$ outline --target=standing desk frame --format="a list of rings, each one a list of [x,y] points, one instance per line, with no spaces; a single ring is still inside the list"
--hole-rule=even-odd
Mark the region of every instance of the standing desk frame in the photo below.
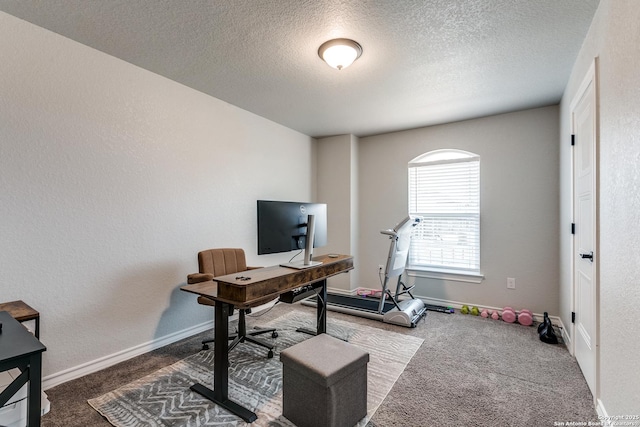
[[[313,260],[322,262],[322,264],[299,270],[278,266],[255,269],[214,278],[212,282],[204,282],[183,286],[181,290],[209,298],[215,301],[214,348],[214,390],[198,383],[193,385],[191,389],[250,423],[257,419],[257,414],[231,400],[228,395],[229,382],[228,369],[228,338],[229,316],[234,308],[243,309],[259,306],[272,300],[285,292],[311,284],[320,289],[317,298],[317,334],[326,333],[326,303],[327,299],[326,278],[353,270],[353,257],[346,255],[339,255],[334,257],[324,256],[314,257]]]

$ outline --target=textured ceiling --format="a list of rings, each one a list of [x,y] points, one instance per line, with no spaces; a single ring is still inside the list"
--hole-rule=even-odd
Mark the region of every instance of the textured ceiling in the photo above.
[[[311,136],[318,137],[349,133],[362,136],[455,121],[558,103],[577,54],[598,5],[598,0],[108,0],[0,0],[1,10]],[[363,46],[363,55],[350,67],[339,72],[322,63],[316,51],[325,40],[340,37],[352,38]]]

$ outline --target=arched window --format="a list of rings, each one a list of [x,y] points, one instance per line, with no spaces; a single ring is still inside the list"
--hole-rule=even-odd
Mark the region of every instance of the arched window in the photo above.
[[[408,163],[409,203],[409,214],[423,217],[422,222],[417,226],[412,239],[409,257],[409,266],[426,269],[463,270],[479,274],[480,266],[480,158],[477,154],[459,150],[447,149],[428,152],[417,157]]]

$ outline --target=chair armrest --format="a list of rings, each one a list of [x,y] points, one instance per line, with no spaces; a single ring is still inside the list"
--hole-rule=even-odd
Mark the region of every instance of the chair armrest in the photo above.
[[[198,283],[212,280],[214,276],[212,274],[202,273],[192,273],[187,276],[187,283],[190,284]]]

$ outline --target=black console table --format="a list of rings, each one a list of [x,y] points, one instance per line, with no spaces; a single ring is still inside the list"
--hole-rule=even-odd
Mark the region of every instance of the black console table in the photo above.
[[[42,354],[47,348],[23,326],[6,311],[0,311],[0,372],[16,368],[22,372],[0,395],[0,406],[5,405],[14,394],[19,391],[22,386],[28,382],[27,393],[28,406],[27,415],[27,427],[40,427],[41,413],[41,378]]]

